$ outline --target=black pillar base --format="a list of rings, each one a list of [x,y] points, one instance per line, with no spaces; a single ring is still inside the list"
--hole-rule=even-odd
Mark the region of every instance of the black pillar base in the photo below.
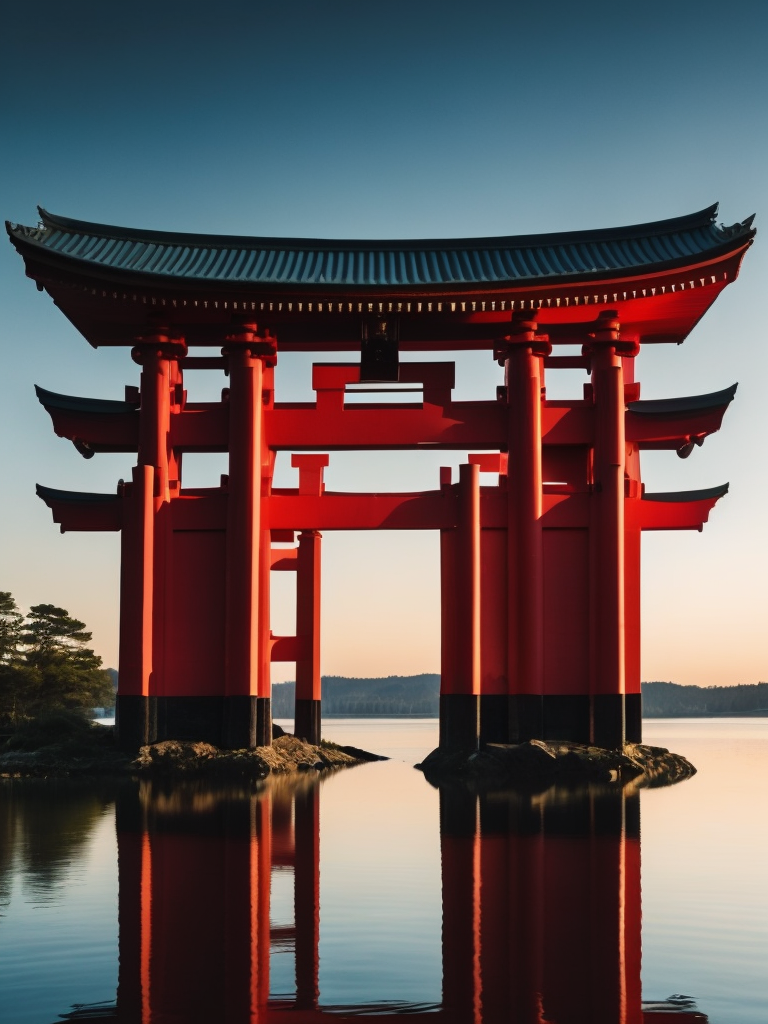
[[[157,697],[158,717],[157,739],[203,742],[222,747],[222,697],[179,696],[178,697]]]
[[[141,747],[157,741],[157,698],[153,697],[129,695],[118,695],[116,699],[115,716],[116,734],[118,746],[124,751],[135,752]]]
[[[591,743],[596,746],[607,749],[619,749],[623,747],[625,741],[624,694],[602,694],[591,696]]]
[[[509,743],[522,743],[532,739],[542,739],[544,735],[543,697],[540,695],[514,694],[509,696]]]
[[[636,694],[626,694],[624,699],[625,703],[625,736],[626,742],[635,743],[642,743],[642,698],[640,693]]]
[[[585,744],[590,744],[590,695],[546,695],[543,699],[543,709],[544,725],[543,738],[547,740],[561,740]]]
[[[320,743],[321,735],[321,701],[313,699],[295,698],[295,712],[294,735],[299,738],[316,745]]]
[[[640,695],[534,695],[519,694],[515,695],[484,695],[479,698],[480,710],[480,743],[523,743],[532,739],[559,740],[584,744],[592,744],[610,749],[619,748],[626,742],[641,742],[642,728]],[[441,738],[443,734],[443,712],[441,699]]]
[[[222,712],[222,731],[221,746],[228,749],[247,749],[260,745],[257,740],[257,697],[250,695],[235,695],[222,698],[223,703]],[[271,722],[270,724],[270,742],[271,740]]]
[[[272,719],[271,698],[255,697],[257,698],[250,698],[255,704],[255,738],[254,746],[270,746],[272,742]]]
[[[510,702],[513,698],[506,694],[488,694],[480,696],[480,742],[506,744],[510,743]]]
[[[476,750],[479,744],[480,700],[477,695],[461,694],[440,694],[440,720],[439,745],[441,749],[465,749]]]
[[[139,697],[118,695],[116,702],[116,729],[119,746],[126,751],[135,751],[143,745],[171,739],[175,740],[204,742],[226,749],[241,749],[272,744],[271,699],[245,695],[223,697],[218,696]]]

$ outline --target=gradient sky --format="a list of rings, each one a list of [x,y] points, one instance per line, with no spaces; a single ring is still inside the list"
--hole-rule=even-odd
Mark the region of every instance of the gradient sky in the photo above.
[[[709,685],[768,680],[768,589],[765,302],[768,262],[760,235],[768,188],[768,5],[764,0],[611,2],[371,0],[194,3],[187,0],[8,2],[2,18],[0,193],[4,218],[34,225],[37,203],[60,215],[113,224],[178,231],[331,237],[455,237],[611,227],[682,215],[720,201],[720,220],[732,224],[757,211],[758,238],[740,273],[682,347],[646,348],[636,365],[644,399],[697,394],[741,383],[722,430],[683,463],[672,453],[645,453],[643,472],[649,491],[732,484],[702,533],[655,533],[644,537],[643,678]],[[87,462],[53,432],[32,384],[65,393],[121,399],[124,384],[139,382],[127,350],[94,351],[24,275],[22,261],[7,242],[0,247],[2,359],[0,406],[0,589],[11,591],[24,609],[39,601],[63,605],[94,629],[94,645],[107,664],[117,665],[118,534],[60,534],[34,491],[35,484],[105,492],[130,473],[130,456],[99,456]],[[384,533],[324,536],[323,672],[366,675],[439,670],[438,538]],[[417,452],[404,455],[333,454],[326,479],[336,489],[416,489],[436,487],[438,466],[460,459]],[[490,397],[501,373],[488,354],[459,357],[457,397]],[[280,357],[277,399],[310,398],[308,360]],[[185,484],[213,484],[223,468],[221,458],[185,458]],[[279,577],[274,602],[274,632],[291,632],[291,598]],[[202,373],[188,381],[190,399],[217,398],[223,379]],[[580,394],[581,376],[549,374],[549,397]],[[280,483],[293,481],[286,457],[278,467]],[[292,678],[292,666],[275,666],[274,679]]]

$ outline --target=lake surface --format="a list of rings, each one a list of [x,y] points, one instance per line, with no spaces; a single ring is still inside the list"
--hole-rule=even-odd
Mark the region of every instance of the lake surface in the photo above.
[[[709,1021],[713,1024],[764,1024],[768,1017],[768,836],[764,777],[768,761],[768,719],[647,720],[644,739],[689,756],[700,773],[674,788],[616,793],[604,787],[477,797],[461,789],[439,793],[412,766],[437,744],[435,720],[329,719],[323,725],[326,738],[386,753],[393,759],[327,775],[272,780],[260,786],[0,780],[0,1021],[6,1024],[48,1024],[74,1011],[75,1019],[132,1023],[317,1024],[328,1018],[387,1016],[453,1024],[640,1024]]]

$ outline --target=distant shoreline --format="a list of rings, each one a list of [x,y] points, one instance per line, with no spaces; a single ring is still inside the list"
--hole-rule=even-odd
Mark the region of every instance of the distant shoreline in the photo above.
[[[750,718],[768,718],[768,708],[757,711],[745,712],[729,712],[678,714],[656,714],[643,716],[643,721],[648,721],[672,719],[709,719]],[[415,714],[411,715],[391,713],[365,714],[334,714],[322,714],[323,720],[364,719],[414,719],[434,721],[440,720],[438,715]],[[275,718],[279,720],[292,720],[293,716],[289,715],[276,715]]]

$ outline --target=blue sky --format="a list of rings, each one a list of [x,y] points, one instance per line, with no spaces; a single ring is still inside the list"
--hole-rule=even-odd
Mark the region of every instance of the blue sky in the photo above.
[[[720,219],[731,224],[757,211],[758,239],[735,282],[681,347],[644,350],[637,367],[645,399],[699,393],[741,382],[722,431],[684,463],[669,453],[647,453],[643,471],[649,490],[732,484],[703,534],[657,534],[645,539],[643,677],[707,684],[768,679],[765,512],[767,500],[764,406],[768,364],[763,320],[768,266],[760,236],[768,176],[768,5],[757,0],[624,3],[376,2],[195,2],[44,3],[5,5],[0,181],[4,217],[35,224],[37,204],[65,216],[137,227],[222,233],[343,237],[428,237],[523,233],[612,226],[682,215],[720,200]],[[33,393],[33,383],[65,393],[117,398],[137,374],[127,352],[93,351],[24,275],[21,261],[8,244],[0,247],[2,303],[0,588],[12,591],[22,606],[51,600],[87,621],[107,664],[116,664],[118,536],[60,534],[34,493],[34,482],[83,490],[111,490],[131,465],[126,456],[104,456],[85,462],[53,432]],[[437,541],[431,537],[325,536],[323,671],[362,674],[438,670]],[[336,488],[433,488],[441,459],[416,454],[405,459],[333,456],[327,479]],[[459,360],[459,395],[489,397],[499,372],[488,356]],[[307,360],[281,359],[278,398],[309,397]],[[220,466],[202,458],[189,466],[189,482],[216,480]],[[275,632],[290,632],[289,595],[277,589]],[[582,381],[551,376],[547,391],[578,395]],[[196,397],[217,395],[221,380],[200,378]]]

